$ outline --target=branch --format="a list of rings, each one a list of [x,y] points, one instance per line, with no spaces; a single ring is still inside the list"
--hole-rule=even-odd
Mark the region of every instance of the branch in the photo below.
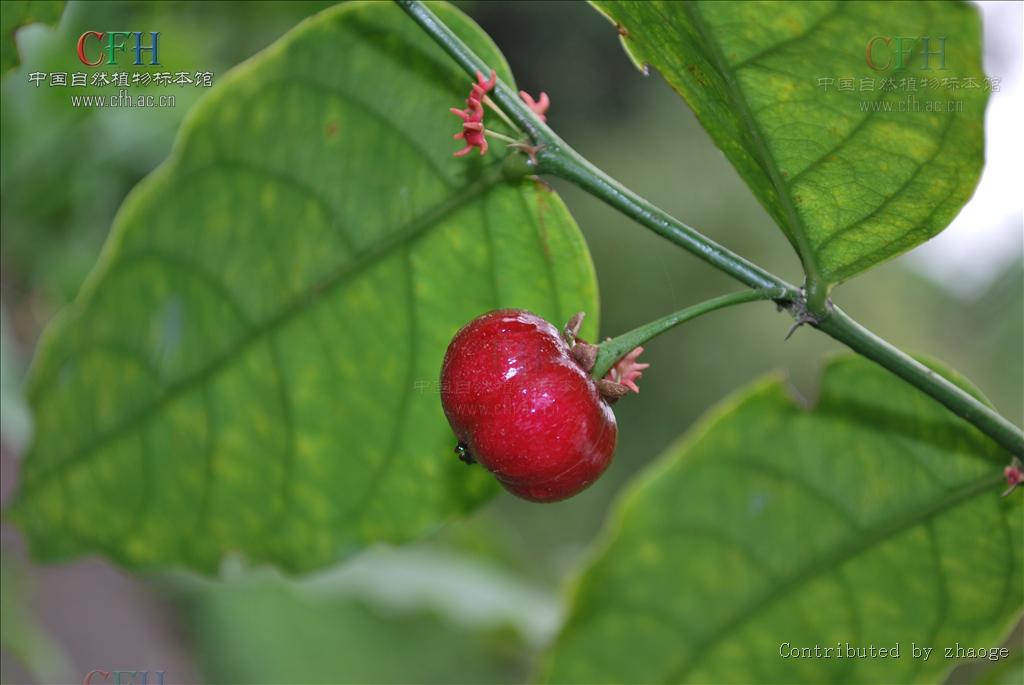
[[[777,299],[785,295],[784,289],[758,289],[732,293],[714,298],[683,309],[646,324],[599,344],[597,358],[591,374],[595,379],[600,379],[614,366],[616,362],[635,348],[647,342],[653,338],[681,324],[707,313],[742,303],[771,299]]]

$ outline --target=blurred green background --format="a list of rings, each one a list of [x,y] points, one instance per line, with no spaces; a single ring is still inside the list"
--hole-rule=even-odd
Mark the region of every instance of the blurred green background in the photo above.
[[[216,582],[173,572],[142,578],[125,574],[99,558],[46,568],[30,564],[14,529],[3,527],[2,682],[79,682],[91,669],[161,671],[170,682],[520,682],[529,678],[536,655],[556,630],[564,608],[561,590],[584,558],[620,488],[715,402],[769,370],[784,369],[797,393],[813,399],[821,358],[841,347],[810,329],[782,341],[790,321],[762,305],[703,318],[665,336],[649,347],[642,394],[616,405],[621,437],[614,465],[597,486],[569,502],[540,506],[501,496],[469,518],[453,522],[414,547],[373,549],[340,567],[295,580],[231,559]],[[161,31],[161,60],[173,70],[213,70],[216,79],[328,3],[308,2],[210,3],[90,3],[70,3],[56,31],[35,25],[17,34],[23,62],[2,81],[2,494],[6,501],[17,479],[18,458],[31,434],[31,419],[20,397],[20,383],[42,328],[73,297],[96,259],[117,208],[128,190],[166,157],[182,118],[203,89],[183,90],[174,109],[90,110],[71,108],[66,90],[31,87],[28,72],[75,71],[74,40],[85,30],[116,26]],[[549,121],[566,139],[608,172],[683,220],[794,283],[800,280],[799,265],[788,244],[678,97],[655,75],[641,77],[619,48],[613,27],[583,4],[574,2],[458,3],[488,31],[507,56],[522,88],[551,94]],[[1021,424],[1024,413],[1024,275],[1019,212],[1002,231],[1016,257],[993,259],[981,288],[965,289],[924,277],[913,260],[899,258],[836,290],[836,299],[860,321],[902,348],[940,358],[972,379],[1007,417]],[[590,244],[601,285],[603,335],[613,334],[700,300],[737,288],[730,280],[571,187],[557,184]],[[953,680],[975,676],[963,670]]]

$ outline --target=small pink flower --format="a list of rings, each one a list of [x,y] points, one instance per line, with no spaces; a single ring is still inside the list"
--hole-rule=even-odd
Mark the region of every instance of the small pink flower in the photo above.
[[[637,359],[644,349],[643,347],[637,347],[619,360],[605,376],[605,379],[619,383],[625,386],[635,393],[639,393],[639,389],[636,383],[641,377],[644,369],[649,368],[650,364],[644,363],[638,363]]]
[[[482,122],[483,114],[483,108],[474,109],[470,108],[464,111],[452,107],[450,111],[463,119],[463,130],[452,137],[456,139],[463,139],[467,146],[453,154],[458,157],[466,155],[474,148],[478,148],[481,155],[486,154],[488,147],[488,143],[486,139],[484,126]]]
[[[526,91],[520,91],[519,94],[521,98],[525,103],[538,117],[542,122],[546,121],[546,111],[549,109],[550,101],[548,96],[545,91],[540,93],[539,100],[535,101]]]
[[[485,79],[483,75],[480,71],[476,71],[476,76],[477,82],[472,86],[469,98],[467,100],[467,104],[472,108],[477,108],[481,107],[481,101],[484,96],[493,89],[496,84],[496,73],[493,69],[489,79]]]
[[[467,106],[466,110],[451,108],[451,112],[463,119],[463,130],[452,137],[455,139],[464,140],[466,144],[464,148],[454,153],[457,157],[466,155],[474,148],[480,149],[480,155],[486,154],[488,148],[483,121],[484,113],[482,98],[496,85],[496,73],[492,70],[489,80],[485,79],[481,71],[476,73],[477,82],[473,84],[469,95],[466,101]]]

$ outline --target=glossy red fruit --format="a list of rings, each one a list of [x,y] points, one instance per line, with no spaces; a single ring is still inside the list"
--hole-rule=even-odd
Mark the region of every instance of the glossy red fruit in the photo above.
[[[554,326],[528,311],[511,309],[492,311],[473,320],[457,333],[447,349],[441,375],[442,406],[465,456],[476,461],[493,473],[507,490],[526,499],[539,502],[557,501],[575,495],[593,483],[610,463],[616,442],[617,430],[614,414],[599,392],[594,380],[571,358],[569,346]]]

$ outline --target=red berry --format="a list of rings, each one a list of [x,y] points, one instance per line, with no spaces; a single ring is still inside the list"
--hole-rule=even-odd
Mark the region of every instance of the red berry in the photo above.
[[[442,407],[459,441],[462,458],[471,457],[495,475],[507,490],[530,501],[545,502],[569,498],[592,484],[609,465],[616,444],[617,430],[614,414],[601,395],[593,378],[572,359],[569,346],[554,326],[528,311],[510,309],[493,311],[476,318],[458,332],[448,347],[441,374]]]

